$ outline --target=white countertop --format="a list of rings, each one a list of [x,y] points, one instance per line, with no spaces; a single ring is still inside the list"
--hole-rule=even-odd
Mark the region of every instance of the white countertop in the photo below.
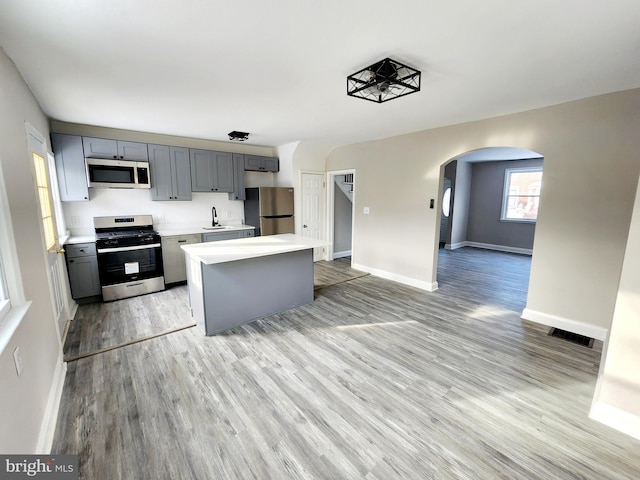
[[[208,230],[203,227],[208,225],[194,225],[189,224],[185,225],[172,225],[155,229],[162,236],[168,236],[193,234],[212,233],[225,232],[241,230],[254,229],[255,227],[248,225],[241,224],[237,225],[227,225],[224,229]],[[91,235],[73,235],[61,238],[60,243],[64,245],[87,243],[91,243],[96,241],[95,234]]]
[[[61,244],[66,245],[75,244],[88,243],[92,243],[96,241],[95,235],[86,235],[84,236],[70,236],[66,238],[61,239]]]
[[[322,240],[318,240],[295,234],[280,234],[275,235],[255,237],[186,245],[181,246],[185,253],[205,264],[213,264],[229,262],[277,254],[291,252],[325,246],[326,242]]]
[[[248,225],[228,225],[223,229],[209,230],[204,228],[209,226],[204,222],[203,224],[191,225],[192,224],[184,225],[176,225],[162,226],[155,228],[161,236],[165,236],[183,235],[194,234],[213,233],[234,231],[252,229],[255,227]]]

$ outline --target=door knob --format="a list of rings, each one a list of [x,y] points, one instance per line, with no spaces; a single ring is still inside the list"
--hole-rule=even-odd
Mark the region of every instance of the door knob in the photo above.
[[[307,228],[309,227],[305,224],[304,226],[303,224],[303,228]]]
[[[56,252],[58,254],[64,254],[65,252],[64,248],[59,248],[61,249],[57,249]]]

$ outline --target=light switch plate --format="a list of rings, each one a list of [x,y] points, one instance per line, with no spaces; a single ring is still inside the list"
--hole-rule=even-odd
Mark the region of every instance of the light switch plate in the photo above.
[[[363,210],[363,214],[364,214],[368,215],[370,212],[370,211],[369,207],[364,207]]]

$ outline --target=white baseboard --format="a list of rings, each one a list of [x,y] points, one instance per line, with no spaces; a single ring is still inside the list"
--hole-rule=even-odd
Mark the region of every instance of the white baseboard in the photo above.
[[[600,402],[594,402],[589,414],[590,418],[633,437],[640,440],[640,417],[607,404]]]
[[[56,368],[54,373],[49,395],[43,418],[41,425],[37,446],[36,454],[50,454],[54,437],[60,403],[67,369],[67,363],[63,361],[63,354],[61,348],[57,361]]]
[[[570,332],[605,341],[608,331],[606,328],[586,323],[567,318],[541,312],[526,308],[522,312],[521,318],[541,324],[562,329]]]
[[[445,246],[444,248],[448,250],[453,250],[467,246],[467,242],[457,242],[459,243],[449,244],[445,244]]]
[[[425,282],[412,278],[377,269],[358,264],[353,264],[350,266],[354,269],[366,272],[378,277],[393,281],[410,286],[431,292],[438,290],[438,282]]]
[[[351,256],[352,252],[351,250],[347,250],[349,251],[334,252],[333,255],[333,259],[341,258],[349,256]]]
[[[524,248],[506,246],[466,241],[468,242],[460,242],[465,244],[464,246],[486,249],[506,252],[511,253],[523,254],[528,255],[532,255],[533,250]]]

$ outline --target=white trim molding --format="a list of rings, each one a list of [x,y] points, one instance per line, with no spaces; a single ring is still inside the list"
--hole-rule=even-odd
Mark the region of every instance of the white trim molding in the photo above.
[[[334,252],[332,256],[333,258],[334,259],[346,257],[351,256],[352,253],[351,250],[347,250],[349,251]]]
[[[510,253],[522,254],[527,255],[532,255],[533,251],[532,249],[499,245],[476,242],[468,241],[464,241],[453,244],[446,244],[445,249],[449,250],[453,250],[464,247],[471,247],[505,252]]]
[[[435,292],[438,288],[438,282],[426,282],[409,277],[404,276],[382,270],[369,267],[360,264],[352,263],[351,267],[354,269],[369,273],[372,275],[389,280],[430,292]]]
[[[614,429],[640,440],[640,417],[619,409],[603,402],[598,401],[593,403],[592,407],[589,414],[590,418]]]
[[[605,341],[609,330],[606,328],[571,319],[529,309],[525,308],[522,313],[521,318],[527,320],[552,327],[559,328],[574,333],[594,338],[598,340]]]
[[[56,362],[56,369],[54,373],[50,391],[39,434],[36,453],[39,454],[50,454],[51,450],[57,422],[58,413],[60,405],[67,368],[67,363],[63,361],[63,354],[61,349]]]

